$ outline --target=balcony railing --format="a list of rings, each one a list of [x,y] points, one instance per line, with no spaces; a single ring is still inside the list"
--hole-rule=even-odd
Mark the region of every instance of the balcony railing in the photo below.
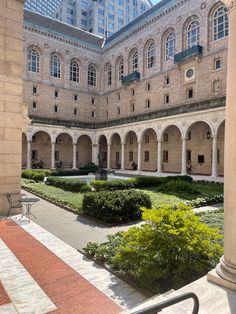
[[[177,63],[185,61],[185,60],[194,56],[201,56],[203,51],[203,47],[199,45],[196,45],[177,54],[175,54],[174,58],[174,62]]]
[[[127,85],[135,81],[139,81],[140,77],[140,73],[136,71],[132,73],[122,77],[122,85]]]

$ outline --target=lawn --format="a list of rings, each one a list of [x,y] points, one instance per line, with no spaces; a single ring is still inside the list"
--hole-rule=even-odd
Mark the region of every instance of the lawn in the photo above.
[[[147,193],[150,197],[152,202],[152,208],[157,208],[163,205],[175,205],[181,202],[190,201],[194,200],[198,198],[206,197],[210,197],[223,194],[223,185],[221,184],[214,184],[206,182],[193,182],[191,183],[192,187],[196,190],[196,193],[189,193],[188,191],[182,192],[174,192],[172,191],[163,193],[158,191],[158,188],[148,188],[141,190]]]
[[[178,192],[159,192],[157,187],[141,189],[137,189],[138,191],[142,191],[146,193],[150,196],[152,203],[152,208],[157,208],[163,205],[175,205],[181,202],[188,201],[203,197],[209,197],[222,194],[223,192],[223,184],[213,184],[205,182],[192,182],[191,184],[196,192],[197,193],[189,193],[189,190]],[[63,190],[63,189],[43,184],[44,183],[36,183],[32,181],[26,179],[22,179],[22,188],[26,187],[25,188],[33,193],[35,193],[55,202],[62,205],[68,206],[78,211],[82,210],[81,209],[83,194],[79,193],[75,193]]]
[[[30,180],[24,179],[22,179],[22,188],[27,190],[38,195],[48,199],[49,200],[56,202],[56,203],[61,205],[68,206],[78,211],[82,210],[81,209],[82,204],[83,194],[79,193],[75,193],[67,191],[64,191],[63,189],[43,184],[44,183],[37,183]]]

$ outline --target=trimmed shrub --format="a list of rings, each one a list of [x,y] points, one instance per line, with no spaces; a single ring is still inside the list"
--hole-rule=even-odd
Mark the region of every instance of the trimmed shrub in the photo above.
[[[43,181],[45,177],[50,175],[51,171],[50,170],[38,169],[27,169],[22,171],[22,178],[29,179],[36,181],[36,182]]]
[[[83,199],[82,210],[87,214],[103,221],[111,223],[118,222],[125,222],[142,218],[141,217],[141,212],[140,207],[144,207],[151,208],[151,201],[149,196],[145,193],[133,190],[123,190],[125,191],[99,192],[93,193],[89,193],[85,194]]]
[[[137,188],[156,187],[160,186],[161,185],[170,181],[176,181],[185,183],[193,181],[192,180],[192,178],[188,176],[177,176],[177,180],[176,177],[138,177],[126,180],[124,179],[119,179],[108,181],[97,180],[93,181],[90,183],[93,188],[97,191],[109,191],[120,190]]]
[[[52,176],[47,178],[47,184],[50,185],[61,188],[64,190],[70,191],[73,192],[80,192],[83,187],[88,185],[86,183],[78,179],[67,179],[55,177]]]
[[[216,195],[212,197],[208,197],[198,198],[194,200],[188,202],[184,202],[187,204],[191,205],[191,206],[196,208],[198,207],[210,205],[220,203],[224,201],[224,197],[222,193],[221,195]]]
[[[107,181],[99,180],[95,180],[89,183],[96,191],[111,191],[118,190],[131,189],[136,187],[136,184],[135,179],[126,180],[118,179],[116,180]]]
[[[59,169],[52,171],[51,176],[68,176],[83,175],[87,175],[90,173],[94,173],[100,168],[94,164],[92,162],[81,167],[77,170],[73,169]]]
[[[100,245],[93,243],[89,243],[85,251],[102,261],[106,262],[115,269],[130,276],[137,281],[140,286],[147,288],[154,293],[159,293],[172,288],[176,289],[191,282],[204,275],[216,265],[223,251],[221,246],[217,243],[221,237],[216,229],[209,228],[208,226],[200,222],[200,219],[192,211],[180,210],[172,211],[168,209],[160,209],[158,210],[144,210],[143,218],[148,222],[142,226],[130,228],[127,232],[121,232],[109,237],[107,243]]]
[[[159,187],[158,191],[167,193],[170,192],[187,192],[190,194],[198,194],[199,192],[195,190],[189,182],[184,180],[171,180],[170,178],[170,180],[163,184]]]

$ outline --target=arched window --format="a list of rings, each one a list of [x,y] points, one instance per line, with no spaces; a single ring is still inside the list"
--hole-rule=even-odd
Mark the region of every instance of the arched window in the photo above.
[[[187,47],[190,48],[199,44],[199,40],[200,26],[198,21],[194,20],[188,25],[187,32]]]
[[[124,60],[125,59],[121,58],[118,63],[117,69],[118,71],[117,70],[118,74],[118,81],[121,81],[124,74]]]
[[[96,70],[94,66],[90,65],[88,69],[88,85],[91,86],[96,86],[96,78],[97,74]]]
[[[151,43],[147,46],[146,53],[146,68],[151,68],[155,66],[156,58],[156,52],[155,45],[153,42]]]
[[[106,71],[105,69],[106,77],[106,83],[109,87],[112,83],[112,67],[110,63],[109,62],[106,66]]]
[[[34,72],[35,73],[39,73],[39,54],[37,50],[33,48],[30,48],[28,51],[28,71]]]
[[[131,58],[131,71],[134,72],[138,70],[138,51],[136,50],[132,53]]]
[[[79,65],[76,61],[72,61],[70,64],[70,79],[71,81],[79,83],[80,79],[80,69]]]
[[[166,61],[174,58],[175,52],[175,36],[174,32],[170,32],[166,38],[165,45],[165,59]]]
[[[223,38],[227,36],[228,36],[228,20],[227,9],[225,6],[221,6],[215,10],[213,14],[213,40],[215,41]]]
[[[51,54],[50,63],[50,74],[52,77],[59,78],[61,77],[61,62],[58,56],[54,54],[52,56]]]

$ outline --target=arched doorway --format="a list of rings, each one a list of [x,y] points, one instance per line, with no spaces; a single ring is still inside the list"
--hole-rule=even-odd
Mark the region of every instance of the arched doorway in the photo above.
[[[157,135],[154,129],[149,128],[144,131],[141,140],[141,170],[146,171],[156,171],[157,169]]]
[[[186,157],[187,165],[191,165],[191,174],[202,175],[211,175],[212,169],[212,133],[209,125],[205,122],[201,121],[197,121],[192,124],[188,129],[186,135]]]
[[[80,167],[88,163],[91,163],[92,161],[92,143],[91,138],[87,135],[81,135],[78,140],[77,142],[77,146],[76,159],[77,167]]]
[[[115,133],[111,136],[111,149],[110,164],[112,169],[119,169],[121,166],[121,139],[119,134]]]
[[[125,139],[125,169],[130,170],[137,170],[138,160],[138,149],[137,136],[135,132],[134,131],[130,131],[126,134]]]
[[[50,168],[51,166],[51,138],[49,134],[44,131],[38,131],[32,136],[31,155],[31,167],[34,168]]]
[[[56,167],[65,168],[72,168],[73,164],[73,144],[72,139],[70,135],[66,133],[62,133],[57,136],[55,146],[55,165]]]
[[[171,125],[167,127],[166,127],[162,134],[162,171],[164,172],[177,173],[181,173],[182,153],[182,148],[181,133],[179,128],[175,125]]]

